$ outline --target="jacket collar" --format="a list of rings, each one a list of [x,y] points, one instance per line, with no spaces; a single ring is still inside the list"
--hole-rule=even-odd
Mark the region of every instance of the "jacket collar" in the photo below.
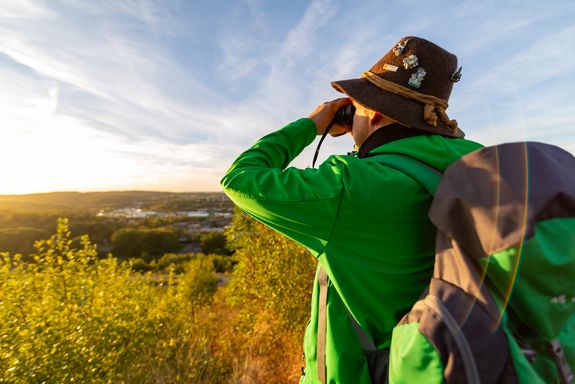
[[[374,156],[369,153],[374,149],[390,142],[410,137],[431,134],[427,132],[407,127],[397,123],[391,124],[381,128],[372,133],[365,141],[359,149],[357,155],[360,158]]]

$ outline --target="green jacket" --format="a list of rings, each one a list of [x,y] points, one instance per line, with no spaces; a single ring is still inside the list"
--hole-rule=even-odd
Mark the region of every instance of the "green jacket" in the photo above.
[[[308,248],[329,275],[327,314],[326,358],[327,383],[370,383],[368,367],[356,334],[345,310],[344,303],[360,325],[374,340],[379,348],[389,347],[392,329],[418,298],[431,279],[434,257],[435,230],[427,217],[431,196],[415,181],[403,173],[381,164],[377,155],[361,159],[353,156],[331,156],[318,168],[299,169],[287,166],[316,136],[316,125],[309,119],[300,119],[264,137],[238,157],[222,180],[224,191],[240,208],[260,221]],[[423,135],[396,140],[376,148],[370,154],[398,153],[414,157],[442,171],[457,158],[480,147],[478,143],[435,135]],[[316,280],[314,284],[310,321],[304,337],[305,369],[301,383],[318,383],[316,356],[319,287]]]

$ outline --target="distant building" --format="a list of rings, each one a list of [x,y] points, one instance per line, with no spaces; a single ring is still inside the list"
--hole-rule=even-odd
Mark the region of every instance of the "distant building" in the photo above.
[[[168,217],[173,215],[154,211],[146,211],[139,208],[123,208],[110,211],[105,211],[101,210],[96,216],[103,217],[112,217],[135,218],[163,217]]]
[[[206,218],[210,216],[210,212],[202,210],[197,210],[199,211],[188,211],[182,212],[180,213],[187,217],[200,218]]]

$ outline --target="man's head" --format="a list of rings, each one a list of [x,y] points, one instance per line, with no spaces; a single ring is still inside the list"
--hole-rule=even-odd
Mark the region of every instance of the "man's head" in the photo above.
[[[356,109],[354,114],[352,130],[350,131],[355,143],[359,148],[367,138],[375,131],[387,125],[394,123],[394,121],[379,112],[367,108],[352,99],[352,101]]]
[[[461,68],[457,69],[457,57],[425,39],[410,36],[403,38],[381,59],[359,79],[355,79],[332,82],[332,86],[352,99],[357,109],[354,121],[354,140],[359,146],[366,139],[366,124],[371,125],[371,132],[393,122],[397,122],[408,127],[452,137],[463,137],[464,133],[458,128],[455,120],[450,120],[445,112],[454,82],[459,81]]]

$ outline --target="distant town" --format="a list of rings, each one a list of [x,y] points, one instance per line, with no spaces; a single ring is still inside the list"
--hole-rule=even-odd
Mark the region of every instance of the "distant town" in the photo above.
[[[128,236],[127,232],[140,232],[140,236],[147,236],[145,241],[150,241],[150,237],[165,236],[154,241],[168,244],[172,237],[177,239],[178,246],[168,247],[162,251],[170,252],[174,249],[181,253],[202,251],[202,240],[205,234],[223,234],[225,228],[231,221],[233,214],[233,203],[222,193],[217,192],[199,193],[178,193],[130,191],[126,192],[66,192],[24,195],[0,195],[0,252],[5,251],[24,254],[32,252],[34,242],[53,233],[57,217],[69,218],[71,231],[75,235],[88,234],[103,255],[111,251],[121,256],[119,245],[121,236]],[[129,255],[125,257],[149,257],[150,251],[146,249],[139,254]]]

